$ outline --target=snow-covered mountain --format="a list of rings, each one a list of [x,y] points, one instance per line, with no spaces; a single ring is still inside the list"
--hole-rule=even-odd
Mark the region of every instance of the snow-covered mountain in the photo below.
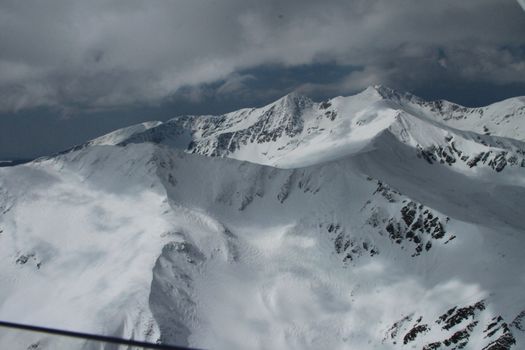
[[[0,256],[4,262],[0,270],[0,319],[131,338],[212,349],[519,349],[525,346],[525,273],[523,269],[525,241],[525,98],[513,98],[482,108],[467,108],[444,101],[426,102],[415,96],[377,85],[351,97],[339,97],[319,103],[293,93],[263,108],[245,109],[219,116],[184,116],[165,122],[146,123],[113,132],[61,154],[14,167],[0,168]],[[99,344],[0,330],[0,345],[14,349],[100,349]]]

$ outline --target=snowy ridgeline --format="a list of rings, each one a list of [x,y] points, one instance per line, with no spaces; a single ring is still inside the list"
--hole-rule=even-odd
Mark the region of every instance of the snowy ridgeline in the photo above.
[[[371,87],[359,94],[316,103],[294,93],[260,109],[246,109],[220,116],[185,116],[165,122],[145,123],[116,131],[62,153],[19,166],[0,168],[0,302],[0,319],[10,321],[173,344],[216,349],[518,349],[525,347],[524,209],[525,205],[525,100],[519,97],[474,110],[443,101],[429,102],[382,87]],[[0,349],[100,349],[102,345],[28,333],[0,330]]]

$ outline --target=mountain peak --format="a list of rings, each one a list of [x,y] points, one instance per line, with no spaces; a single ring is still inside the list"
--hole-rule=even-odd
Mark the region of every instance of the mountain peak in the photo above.
[[[259,108],[244,109],[217,116],[189,116],[176,118],[165,124],[136,133],[123,129],[118,135],[131,135],[118,144],[125,144],[148,141],[156,143],[162,143],[194,153],[216,156],[226,156],[243,160],[256,161],[262,164],[288,166],[288,160],[294,164],[310,164],[346,154],[359,152],[381,132],[391,127],[396,130],[398,136],[402,134],[404,142],[409,140],[407,135],[426,147],[432,146],[424,138],[441,139],[442,131],[450,127],[479,134],[508,137],[522,140],[525,127],[521,117],[525,112],[520,103],[503,102],[483,110],[466,108],[441,101],[427,102],[417,96],[382,85],[373,85],[353,96],[340,97],[317,103],[296,91],[290,93],[271,103]],[[115,133],[102,138],[107,145],[107,139],[115,140]],[[418,125],[407,132],[406,123]],[[417,135],[412,135],[412,131],[418,129]],[[433,136],[427,138],[429,131]],[[402,119],[404,123],[395,123]]]
[[[410,99],[416,98],[416,96],[408,92],[403,91],[399,91],[387,86],[380,84],[376,84],[378,85],[369,86],[365,91],[370,89],[371,90],[375,92],[384,99],[393,100],[407,99],[412,100]]]
[[[270,105],[280,104],[281,105],[292,105],[296,106],[305,105],[309,105],[313,104],[313,102],[309,97],[305,96],[294,90],[294,91],[291,92],[282,97]]]
[[[386,95],[387,96],[397,94],[397,91],[392,88],[389,87],[381,84],[376,84],[378,85],[373,85],[372,88],[382,95]]]

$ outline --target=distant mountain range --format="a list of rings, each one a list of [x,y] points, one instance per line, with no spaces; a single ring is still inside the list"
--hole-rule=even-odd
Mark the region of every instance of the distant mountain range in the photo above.
[[[261,108],[244,109],[219,116],[181,116],[165,122],[149,122],[121,129],[57,154],[21,165],[0,168],[0,294],[0,319],[87,332],[210,349],[520,349],[525,347],[525,143],[525,97],[512,98],[485,107],[468,108],[446,101],[429,101],[382,86],[371,87],[356,95],[335,98],[318,103],[294,93]],[[0,332],[0,347],[14,349],[98,349],[97,345],[42,335]]]

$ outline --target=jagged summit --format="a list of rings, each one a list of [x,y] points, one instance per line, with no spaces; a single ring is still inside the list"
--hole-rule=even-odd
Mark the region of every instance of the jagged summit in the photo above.
[[[423,100],[415,95],[409,92],[396,90],[387,86],[381,85],[375,85],[370,88],[376,91],[383,99],[387,99],[395,101],[412,101],[423,102]]]
[[[516,99],[473,110],[452,104],[421,101],[382,87],[371,87],[356,95],[315,102],[294,93],[261,108],[245,109],[217,116],[185,116],[162,123],[146,123],[118,130],[67,152],[20,166],[0,169],[0,319],[99,334],[202,348],[225,349],[461,349],[522,349],[525,343],[524,247],[525,163],[521,99]],[[0,333],[0,349],[70,350],[90,348],[91,344],[49,338],[40,334]]]
[[[522,149],[521,143],[525,138],[525,104],[520,104],[519,99],[482,108],[468,108],[441,101],[427,102],[409,93],[401,93],[387,87],[379,85],[369,87],[357,95],[345,97],[338,97],[317,103],[306,97],[294,92],[260,108],[244,109],[218,116],[189,116],[173,119],[168,122],[131,135],[125,140],[121,140],[119,144],[139,143],[147,141],[167,145],[192,153],[233,158],[286,168],[320,163],[367,151],[381,144],[380,138],[393,137],[403,144],[416,150],[438,149],[450,147],[448,139],[454,138],[455,148],[466,148],[454,157],[470,162],[477,154],[491,152],[491,158],[506,151],[511,164],[515,162],[513,156]],[[493,135],[516,141],[494,139]],[[522,158],[517,154],[517,163]]]
[[[310,104],[314,102],[308,97],[304,95],[299,92],[295,90],[291,92],[278,99],[278,100],[274,102],[269,104],[270,105],[281,103],[281,104],[290,105],[295,105]]]

